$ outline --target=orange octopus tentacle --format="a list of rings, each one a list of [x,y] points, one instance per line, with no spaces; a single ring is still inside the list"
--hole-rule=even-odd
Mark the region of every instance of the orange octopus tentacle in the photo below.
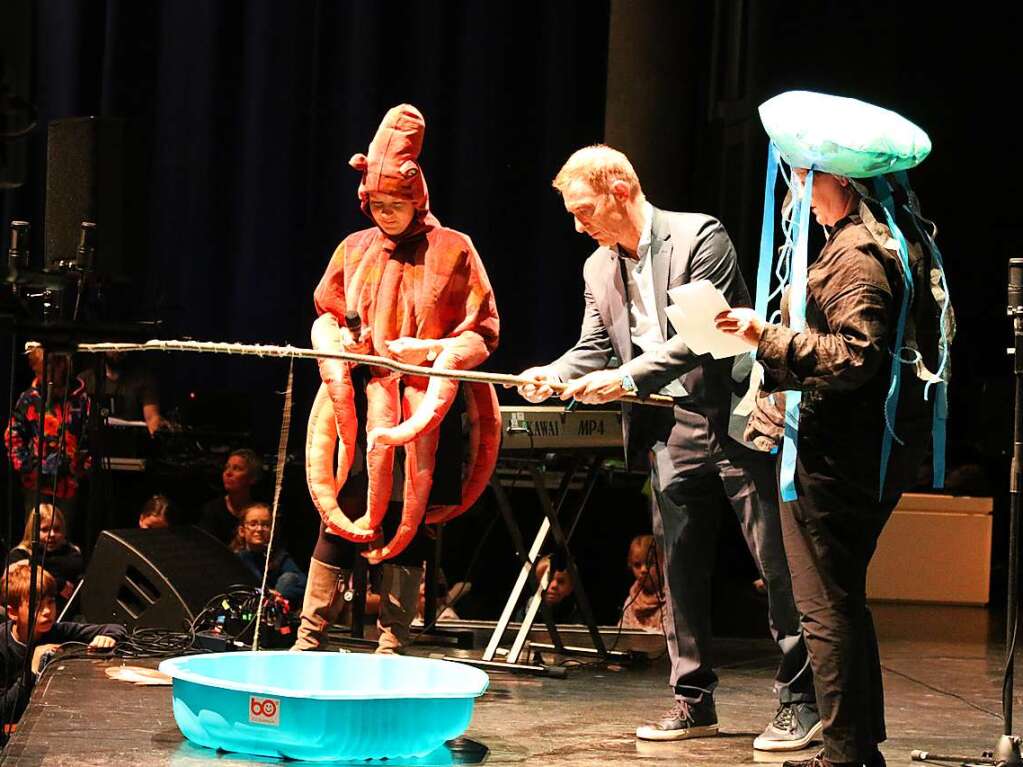
[[[396,247],[396,242],[385,237],[383,248],[381,268],[382,270],[376,290],[377,304],[371,315],[371,338],[375,354],[387,356],[386,341],[396,337],[400,325],[397,315],[400,307],[401,286],[404,275],[404,265],[400,260],[389,257]]]
[[[352,382],[349,364],[340,360],[328,359],[318,359],[320,375],[332,402],[337,434],[341,445],[335,480],[335,490],[340,490],[347,478],[354,459],[358,425],[356,414],[354,388]],[[336,316],[328,312],[320,316],[313,324],[311,334],[312,345],[315,350],[336,351],[341,349],[340,331]]]
[[[378,430],[372,436],[376,441],[394,445],[406,444],[428,431],[437,428],[452,405],[458,392],[458,382],[448,379],[432,377],[416,410],[395,428]],[[481,336],[468,331],[457,338],[443,341],[443,348],[433,365],[433,369],[466,369],[474,367],[487,357],[489,353]]]
[[[381,429],[392,428],[400,419],[401,402],[399,392],[399,378],[396,374],[370,378],[366,386],[367,408],[367,462],[368,482],[367,507],[365,515],[355,523],[360,527],[378,531],[388,508],[392,493],[394,465],[394,446],[374,439],[374,434]]]
[[[501,440],[501,417],[495,388],[491,384],[473,383],[467,385],[467,414],[470,425],[470,448],[467,462],[469,473],[463,483],[461,504],[438,507],[429,511],[426,516],[426,523],[433,524],[448,522],[471,508],[479,498],[487,486],[496,466]]]
[[[307,429],[306,454],[306,470],[307,482],[313,503],[329,531],[350,541],[364,543],[374,540],[378,535],[373,531],[358,528],[344,513],[337,501],[338,487],[335,483],[333,467],[336,446],[338,441],[334,410],[326,385],[321,385],[313,404]]]
[[[435,429],[425,433],[406,445],[406,472],[402,518],[398,528],[392,539],[382,546],[362,553],[372,564],[395,557],[407,547],[415,535],[423,519],[433,481],[436,455],[440,434],[439,430]],[[423,399],[428,395],[412,384],[407,384],[404,393],[404,402],[406,413],[411,414],[420,407]]]

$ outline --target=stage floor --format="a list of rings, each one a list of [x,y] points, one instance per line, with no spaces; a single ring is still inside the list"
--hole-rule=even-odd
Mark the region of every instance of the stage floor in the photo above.
[[[721,682],[715,697],[722,733],[716,738],[661,744],[638,742],[632,734],[636,725],[671,707],[664,656],[646,666],[622,669],[576,668],[564,679],[491,674],[491,689],[478,703],[467,737],[489,748],[486,764],[598,765],[615,764],[730,766],[763,762],[780,762],[789,756],[754,753],[751,742],[774,713],[771,685],[776,655],[771,641],[760,639],[721,639],[717,643]],[[1000,624],[985,609],[878,606],[874,611],[882,644],[889,739],[882,748],[889,765],[910,765],[910,750],[975,755],[992,748],[1001,731],[1000,692],[1003,647]],[[80,765],[202,765],[225,762],[241,766],[275,762],[218,753],[189,745],[174,726],[168,687],[137,687],[107,679],[102,668],[111,662],[71,660],[50,669],[35,690],[32,703],[5,752],[2,764],[9,767]],[[445,649],[423,646],[416,653],[441,655]],[[1023,722],[1023,697],[1017,696],[1016,710]]]

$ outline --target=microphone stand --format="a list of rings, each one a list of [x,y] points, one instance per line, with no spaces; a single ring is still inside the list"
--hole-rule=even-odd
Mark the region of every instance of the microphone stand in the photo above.
[[[921,750],[911,751],[912,761],[954,761],[974,765],[994,765],[998,767],[1023,767],[1021,752],[1021,738],[1013,733],[1014,663],[1019,620],[1019,541],[1022,492],[1021,473],[1023,469],[1023,258],[1013,258],[1009,260],[1007,314],[1012,319],[1013,337],[1014,406],[1013,419],[1014,427],[1009,489],[1010,502],[1006,628],[1006,658],[1002,689],[1003,731],[993,752],[986,753],[980,758],[936,754]]]
[[[996,749],[996,764],[1017,767],[1023,764],[1020,751],[1020,737],[1012,734],[1014,678],[1014,662],[1019,619],[1019,545],[1021,502],[1021,470],[1023,466],[1023,258],[1012,258],[1009,263],[1008,302],[1007,312],[1013,324],[1014,418],[1013,446],[1010,473],[1010,513],[1006,635],[1006,663],[1003,691],[1004,730]]]

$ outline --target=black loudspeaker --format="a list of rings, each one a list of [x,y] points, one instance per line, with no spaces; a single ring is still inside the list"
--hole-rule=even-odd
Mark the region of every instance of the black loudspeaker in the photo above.
[[[102,532],[93,551],[80,594],[83,617],[90,623],[119,623],[129,628],[163,628],[177,631],[187,627],[211,598],[237,585],[258,586],[255,577],[226,546],[199,528],[183,526],[152,530],[138,529],[108,530]]]
[[[0,190],[13,189],[22,185],[26,177],[28,139],[36,118],[35,107],[30,103],[31,91],[34,33],[32,0],[3,0],[3,21],[0,25]],[[0,252],[7,252],[5,233],[0,235]]]
[[[127,146],[123,121],[115,118],[81,117],[57,120],[49,124],[47,151],[45,230],[45,260],[47,268],[53,268],[58,262],[74,260],[78,247],[82,221],[96,223],[96,271],[106,275],[120,275],[124,273],[126,206],[125,179]]]

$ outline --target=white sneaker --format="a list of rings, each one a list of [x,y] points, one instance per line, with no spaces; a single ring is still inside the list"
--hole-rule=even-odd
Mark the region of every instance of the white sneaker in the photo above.
[[[718,732],[718,723],[713,699],[708,695],[704,695],[705,700],[695,703],[679,701],[657,722],[638,727],[635,734],[638,739],[652,741],[674,741],[695,738],[716,736]]]
[[[810,742],[820,739],[822,728],[818,709],[815,704],[803,703],[781,704],[772,721],[767,726],[761,735],[756,738],[753,745],[754,749],[762,751],[792,751],[804,749]]]

